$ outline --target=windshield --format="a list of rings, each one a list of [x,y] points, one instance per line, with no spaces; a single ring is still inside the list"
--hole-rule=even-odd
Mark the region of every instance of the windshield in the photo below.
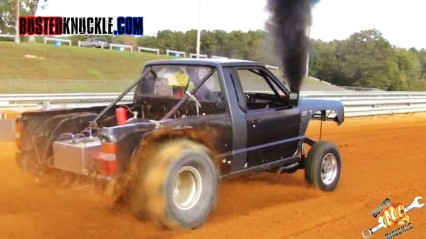
[[[225,107],[223,104],[223,96],[219,79],[216,69],[212,67],[205,66],[183,65],[154,65],[148,67],[144,77],[140,81],[134,95],[134,104],[143,104],[143,108],[146,109],[145,116],[151,119],[160,119],[169,117],[179,115],[179,112],[185,112],[185,116],[204,114],[217,114],[225,111]]]
[[[143,79],[141,83],[141,87],[139,91],[142,95],[146,95],[176,98],[182,98],[187,90],[191,92],[195,87],[199,85],[205,76],[211,72],[212,68],[199,66],[166,65],[152,66],[152,72]],[[210,100],[213,98],[209,96],[220,92],[220,87],[216,72],[208,78],[200,89],[196,92],[195,96],[200,100]],[[206,97],[200,92],[202,88],[211,93],[213,93]]]

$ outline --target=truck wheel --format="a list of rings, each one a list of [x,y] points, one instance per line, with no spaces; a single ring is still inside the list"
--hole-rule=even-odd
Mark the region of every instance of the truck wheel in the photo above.
[[[340,154],[337,147],[334,143],[326,141],[319,141],[314,144],[310,150],[308,155],[307,162],[305,162],[305,178],[309,184],[313,184],[320,189],[326,191],[333,191],[336,187],[338,183],[340,177],[341,165],[341,159]]]
[[[142,190],[135,190],[136,194],[143,192],[143,200],[141,195],[134,195],[144,201],[144,212],[147,217],[156,223],[169,228],[185,228],[189,229],[198,227],[203,225],[206,218],[214,206],[216,201],[218,175],[215,167],[209,154],[209,150],[204,146],[187,139],[175,139],[162,144],[157,149],[150,157],[147,170],[143,170],[144,178],[136,187],[143,187]],[[139,204],[136,209],[142,207]]]

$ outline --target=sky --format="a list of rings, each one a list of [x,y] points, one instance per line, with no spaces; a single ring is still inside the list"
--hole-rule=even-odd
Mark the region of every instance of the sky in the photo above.
[[[265,8],[267,0],[118,0],[47,0],[47,4],[44,8],[40,8],[36,15],[53,16],[86,17],[93,16],[109,17],[126,16],[144,16],[144,35],[155,35],[158,30],[170,29],[176,31],[184,31],[198,28],[212,30],[218,29],[227,31],[238,30],[246,31],[251,30],[264,29],[265,22],[268,18],[268,13]],[[402,1],[392,0],[321,0],[314,7],[312,12],[313,20],[310,33],[311,38],[327,41],[347,39],[351,34],[360,31],[374,28],[379,30],[392,45],[403,48],[414,47],[418,49],[426,48],[426,0],[406,0]]]

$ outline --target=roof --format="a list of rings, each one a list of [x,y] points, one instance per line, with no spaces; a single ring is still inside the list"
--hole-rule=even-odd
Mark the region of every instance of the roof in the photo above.
[[[251,61],[237,59],[233,59],[211,58],[204,59],[188,58],[179,58],[179,59],[157,60],[147,62],[146,65],[168,65],[172,64],[181,65],[189,65],[210,66],[230,66],[241,65],[248,66],[246,65],[257,66],[266,66],[263,64]]]

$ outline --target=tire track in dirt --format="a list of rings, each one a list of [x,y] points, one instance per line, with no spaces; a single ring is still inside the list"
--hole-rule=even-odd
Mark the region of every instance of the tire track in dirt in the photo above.
[[[192,239],[215,238],[264,238],[266,234],[268,238],[287,238],[292,236],[296,236],[306,231],[317,229],[322,225],[327,223],[331,223],[335,221],[349,216],[364,206],[366,202],[356,202],[346,201],[333,204],[333,210],[337,212],[329,215],[329,209],[326,205],[331,195],[323,195],[317,198],[301,200],[293,203],[282,203],[275,206],[253,211],[245,215],[240,215],[226,221],[217,223],[211,222],[213,225],[196,230],[190,233],[181,235],[173,238],[179,239],[184,238]],[[300,222],[304,217],[303,223]],[[275,232],[274,236],[271,232]],[[315,214],[310,213],[315,211]]]

